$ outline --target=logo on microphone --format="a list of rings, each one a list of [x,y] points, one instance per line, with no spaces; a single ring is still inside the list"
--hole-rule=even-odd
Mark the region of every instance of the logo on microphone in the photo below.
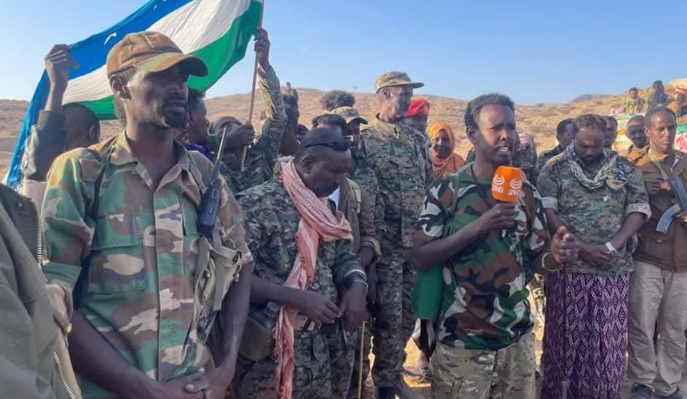
[[[502,202],[508,202],[513,203],[517,202],[522,190],[523,180],[523,174],[521,169],[507,166],[500,166],[495,173],[492,182],[492,194],[495,199]]]

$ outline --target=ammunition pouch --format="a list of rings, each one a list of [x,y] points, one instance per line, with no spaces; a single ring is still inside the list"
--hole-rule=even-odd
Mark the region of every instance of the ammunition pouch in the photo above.
[[[214,246],[206,236],[200,236],[198,246],[198,261],[194,284],[194,316],[199,337],[203,341],[207,340],[212,329],[216,314],[220,311],[224,297],[232,283],[238,280],[242,265],[242,258],[243,254],[239,251],[233,250],[222,245]]]

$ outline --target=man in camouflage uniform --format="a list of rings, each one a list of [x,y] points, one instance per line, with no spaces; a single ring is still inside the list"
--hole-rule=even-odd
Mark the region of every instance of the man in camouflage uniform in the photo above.
[[[370,271],[376,279],[376,263],[381,256],[380,245],[376,234],[374,209],[367,190],[362,189],[361,185],[348,177],[341,181],[340,187],[329,197],[350,223],[353,236],[353,249],[358,255],[361,266],[367,272],[367,285],[376,285],[376,280],[370,280]],[[357,397],[357,392],[359,369],[359,335],[350,338],[350,345],[342,345],[340,341],[336,348],[333,344],[341,335],[334,337],[328,337],[330,344],[330,354],[334,367],[332,367],[332,388],[334,397],[344,398],[347,391],[349,397]],[[325,114],[313,118],[313,129],[320,127],[338,128],[344,138],[352,142],[351,151],[353,159],[357,151],[356,147],[359,143],[359,130],[349,127],[356,123],[361,124],[356,120],[348,121],[337,114]],[[367,349],[363,357],[368,359],[365,365],[364,376],[369,372],[369,349],[371,345],[370,335],[367,331],[364,338]],[[341,107],[350,109],[348,113],[349,118],[359,118],[362,122],[367,123],[352,107]],[[368,302],[373,303],[374,298],[368,289]]]
[[[422,87],[422,83],[411,81],[407,74],[400,72],[389,72],[382,75],[376,80],[375,87],[380,104],[380,110],[375,119],[362,133],[367,151],[367,162],[374,171],[379,185],[380,201],[377,205],[383,207],[383,222],[378,227],[378,234],[381,240],[382,258],[377,267],[377,292],[378,298],[373,332],[375,361],[372,374],[380,399],[391,398],[396,393],[405,398],[414,396],[403,381],[401,374],[405,356],[404,348],[414,329],[415,319],[410,312],[411,293],[414,280],[414,272],[408,263],[412,246],[412,235],[425,190],[432,179],[432,167],[424,134],[402,122],[415,88]]]
[[[383,204],[375,171],[370,167],[367,157],[365,142],[360,133],[361,124],[367,125],[368,121],[361,116],[358,110],[352,107],[342,106],[332,110],[332,112],[344,118],[347,124],[348,134],[353,142],[351,149],[353,164],[347,178],[354,180],[366,194],[373,212],[375,234],[377,238],[377,232],[381,231],[384,221]],[[370,367],[369,356],[372,346],[372,326],[377,305],[377,264],[378,258],[367,267],[368,297],[368,307],[370,314],[364,335],[363,360],[362,366],[363,370],[362,375],[363,385],[367,378]],[[348,397],[353,398],[357,397],[358,380],[360,376],[360,345],[356,347],[355,360]]]
[[[262,99],[265,109],[266,118],[263,123],[261,135],[254,141],[255,132],[250,122],[242,126],[236,118],[230,117],[221,118],[213,124],[213,131],[216,143],[212,145],[218,146],[218,141],[225,127],[228,135],[226,140],[225,151],[221,158],[223,163],[221,169],[222,173],[233,192],[237,193],[270,180],[273,176],[274,166],[279,156],[279,151],[287,124],[287,120],[279,80],[269,60],[270,43],[266,31],[261,29],[256,37],[255,49],[258,63],[258,83],[261,89]],[[247,152],[244,171],[241,171],[241,159],[245,146],[249,146]]]
[[[210,178],[211,164],[199,152],[187,152],[173,137],[174,130],[186,126],[187,82],[189,75],[204,76],[208,69],[200,59],[182,53],[168,37],[155,32],[127,34],[108,54],[107,71],[120,115],[125,121],[124,133],[89,148],[70,151],[56,160],[49,176],[42,215],[44,230],[44,250],[43,269],[48,279],[73,287],[75,298],[80,305],[72,318],[74,327],[70,337],[70,350],[85,398],[144,397],[164,397],[221,398],[232,378],[248,307],[252,258],[245,243],[240,208],[223,182],[216,226],[210,239],[199,234],[198,226],[201,198]],[[220,341],[226,355],[213,364],[206,341],[218,310],[224,336]]]
[[[537,161],[537,170],[542,170],[545,165],[550,159],[564,151],[573,141],[574,133],[573,118],[569,118],[562,121],[557,125],[556,132],[556,138],[559,144],[551,150],[545,151],[540,154]]]
[[[535,397],[534,360],[532,322],[526,285],[528,275],[543,268],[558,268],[560,263],[575,258],[563,254],[573,253],[574,243],[563,228],[557,232],[550,244],[540,198],[534,186],[525,181],[517,204],[495,201],[491,193],[492,179],[498,166],[510,164],[516,141],[514,105],[508,97],[498,94],[490,94],[476,98],[468,104],[465,114],[467,137],[474,144],[476,158],[474,162],[457,173],[435,181],[428,190],[414,240],[414,265],[420,270],[442,266],[442,281],[437,281],[438,289],[443,290],[437,327],[438,343],[432,358],[432,397],[436,399],[468,398],[475,399],[530,399]]]
[[[306,134],[293,160],[286,165],[280,176],[239,194],[239,201],[246,209],[246,229],[250,249],[255,255],[255,274],[252,279],[251,305],[250,318],[268,320],[271,327],[278,323],[277,316],[280,308],[298,310],[297,320],[294,326],[294,366],[292,391],[282,393],[288,398],[327,399],[344,396],[345,391],[335,395],[332,383],[332,367],[336,366],[336,360],[330,358],[330,344],[340,345],[346,334],[358,327],[365,317],[365,271],[360,267],[351,239],[319,240],[314,278],[311,284],[303,290],[286,286],[300,254],[296,234],[305,219],[297,208],[295,201],[308,201],[303,198],[294,197],[287,191],[285,174],[293,167],[310,195],[324,200],[340,185],[351,165],[351,157],[348,148],[349,141],[343,139],[339,130],[322,126]],[[264,358],[251,360],[241,354],[234,386],[234,397],[244,399],[276,397],[275,374],[282,365],[278,363],[273,347],[268,347]],[[328,199],[329,212],[336,206]],[[336,337],[335,341],[330,341],[330,337]]]
[[[561,382],[567,375],[571,382],[568,391],[570,397],[593,398],[619,398],[624,373],[630,273],[633,268],[632,256],[626,244],[651,213],[641,173],[631,162],[606,147],[608,143],[607,124],[603,117],[587,113],[574,119],[575,135],[573,143],[561,154],[551,159],[540,173],[537,184],[551,231],[565,225],[578,240],[580,260],[566,264],[565,271],[546,275],[546,320],[542,360],[543,378],[541,398],[561,398]],[[575,361],[569,361],[571,352],[576,354]]]

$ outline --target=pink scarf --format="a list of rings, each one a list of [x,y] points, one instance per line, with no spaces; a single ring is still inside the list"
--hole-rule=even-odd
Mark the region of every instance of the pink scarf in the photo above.
[[[327,198],[317,198],[313,192],[305,186],[297,172],[294,164],[291,160],[284,168],[282,175],[283,185],[301,217],[296,234],[297,247],[299,252],[294,265],[284,285],[286,287],[305,290],[313,283],[318,247],[320,239],[329,242],[336,240],[352,240],[351,226],[340,211],[335,217],[327,205]],[[293,388],[293,375],[295,364],[294,341],[294,326],[298,313],[298,309],[282,306],[279,312],[273,334],[275,345],[274,354],[276,361],[276,381],[277,399],[291,399]]]

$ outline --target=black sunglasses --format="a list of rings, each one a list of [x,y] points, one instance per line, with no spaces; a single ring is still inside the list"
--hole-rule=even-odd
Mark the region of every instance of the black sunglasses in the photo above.
[[[351,140],[343,140],[339,141],[331,142],[311,143],[304,146],[305,148],[309,148],[317,146],[324,146],[329,148],[337,152],[343,152],[348,151],[351,147],[353,143]]]

